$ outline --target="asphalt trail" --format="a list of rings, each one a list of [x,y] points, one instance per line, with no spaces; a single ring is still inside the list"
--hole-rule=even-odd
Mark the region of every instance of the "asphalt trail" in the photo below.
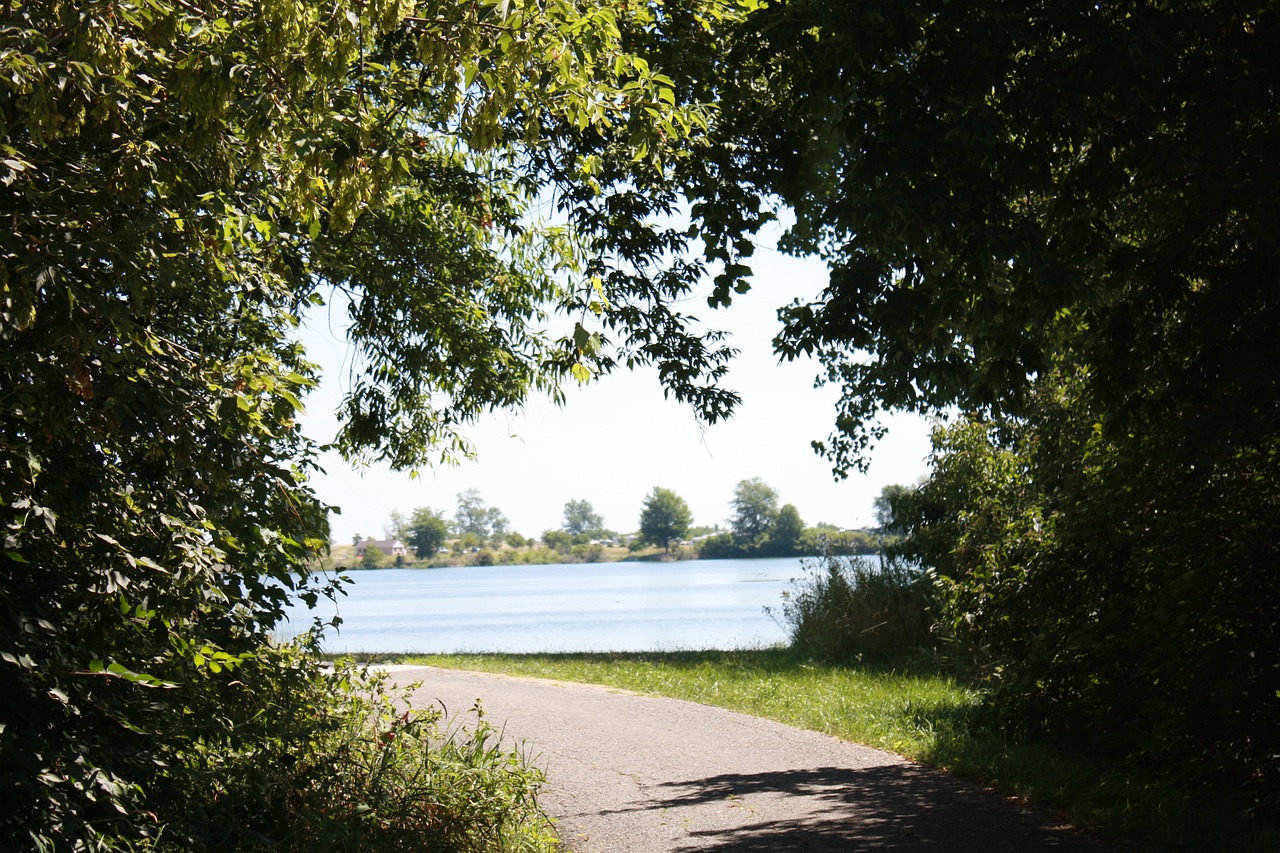
[[[1034,851],[1102,853],[1106,848],[1045,813],[1028,809],[886,752],[722,709],[595,686],[433,668],[393,667],[392,676],[398,683],[423,682],[411,698],[417,707],[442,703],[451,714],[465,712],[480,699],[491,723],[506,732],[549,777],[541,801],[572,853],[677,853],[703,851],[790,853],[794,851],[954,851],[958,853],[1020,853]]]

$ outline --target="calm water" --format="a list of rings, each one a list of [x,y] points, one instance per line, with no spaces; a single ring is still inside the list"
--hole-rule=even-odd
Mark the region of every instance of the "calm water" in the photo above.
[[[468,651],[538,652],[575,651],[638,651],[748,648],[784,641],[786,633],[763,609],[778,606],[790,580],[805,574],[799,558],[697,561],[666,563],[628,563],[375,570],[350,572],[354,582],[336,607],[344,623],[336,634],[331,628],[323,645],[330,652],[441,652]],[[310,624],[311,613],[299,607],[293,623],[298,630]],[[333,605],[324,603],[314,612],[325,619],[333,615]]]

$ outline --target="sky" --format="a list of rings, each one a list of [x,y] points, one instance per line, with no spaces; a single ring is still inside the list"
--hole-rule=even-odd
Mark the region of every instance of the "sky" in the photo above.
[[[655,369],[623,370],[587,385],[567,387],[564,407],[536,397],[521,411],[489,415],[467,432],[478,452],[475,461],[417,471],[416,477],[382,467],[353,468],[335,453],[325,453],[313,484],[321,500],[342,508],[331,520],[333,542],[351,542],[354,536],[381,538],[393,509],[405,514],[425,505],[452,517],[459,492],[476,488],[487,505],[503,510],[514,530],[531,537],[561,526],[567,500],[588,500],[607,527],[621,533],[636,531],[644,497],[656,486],[672,489],[688,502],[696,525],[727,525],[735,484],[757,476],[778,491],[780,504],[795,504],[807,526],[826,521],[846,529],[874,525],[872,502],[887,483],[914,483],[927,472],[929,422],[910,414],[888,418],[889,434],[874,450],[869,471],[837,482],[828,463],[811,449],[810,441],[827,439],[833,425],[838,389],[813,387],[820,368],[813,360],[779,363],[769,344],[778,327],[775,310],[795,298],[815,296],[826,282],[825,268],[818,260],[791,258],[763,245],[753,259],[754,287],[726,309],[710,309],[700,293],[681,309],[733,334],[730,343],[741,351],[724,383],[740,393],[743,401],[732,418],[712,426],[701,425],[687,406],[664,398]],[[325,310],[306,320],[303,336],[310,358],[322,366],[322,386],[308,397],[303,429],[321,443],[333,439],[348,355],[337,323],[341,312]]]

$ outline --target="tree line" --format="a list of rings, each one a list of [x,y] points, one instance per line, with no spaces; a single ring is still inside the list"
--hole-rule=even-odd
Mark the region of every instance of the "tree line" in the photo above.
[[[635,532],[622,535],[606,526],[603,518],[585,498],[565,502],[561,527],[543,531],[536,540],[509,529],[508,519],[499,508],[487,506],[477,489],[457,493],[457,507],[452,517],[430,507],[416,507],[407,516],[393,508],[383,531],[386,536],[412,548],[417,561],[429,560],[441,553],[491,552],[504,546],[514,549],[541,546],[560,555],[596,561],[603,555],[602,544],[629,546],[633,552],[648,547],[659,548],[669,557],[675,549],[706,559],[809,555],[822,553],[855,554],[873,553],[883,545],[883,531],[847,531],[826,522],[807,528],[793,504],[779,505],[779,492],[759,478],[749,478],[736,484],[726,531],[720,525],[696,527],[688,503],[673,490],[655,486],[643,500]],[[361,562],[366,568],[403,563],[357,532],[351,544],[366,546]],[[889,492],[903,487],[890,486],[877,499],[877,506],[886,503]],[[492,553],[486,553],[484,562],[495,559]]]

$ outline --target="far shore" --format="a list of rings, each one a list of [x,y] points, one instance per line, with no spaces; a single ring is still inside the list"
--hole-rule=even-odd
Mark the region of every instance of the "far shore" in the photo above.
[[[414,569],[428,569],[472,566],[479,567],[502,565],[599,564],[627,562],[669,562],[702,560],[697,542],[688,542],[672,548],[670,552],[650,545],[635,549],[619,545],[577,545],[567,552],[536,544],[516,548],[504,543],[498,546],[447,551],[427,559],[417,558],[411,550],[405,555],[385,555],[372,561],[364,561],[356,555],[354,544],[334,544],[324,564],[325,569],[348,571],[395,568]],[[743,554],[729,559],[767,559],[781,557],[816,557],[816,553],[805,552],[788,554]],[[849,555],[868,555],[878,553],[876,548],[863,547],[854,549],[845,549]],[[718,556],[705,559],[725,559]]]

